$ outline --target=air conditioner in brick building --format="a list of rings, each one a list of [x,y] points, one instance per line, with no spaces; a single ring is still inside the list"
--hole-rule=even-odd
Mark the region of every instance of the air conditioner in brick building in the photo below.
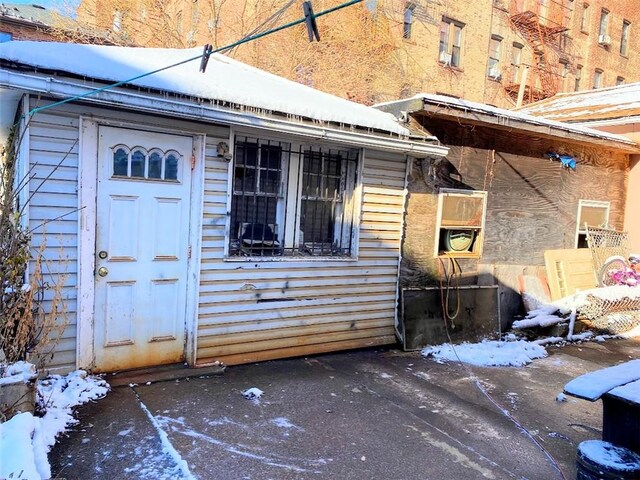
[[[598,39],[598,43],[601,45],[606,46],[610,46],[611,42],[611,37],[608,35],[599,35]]]

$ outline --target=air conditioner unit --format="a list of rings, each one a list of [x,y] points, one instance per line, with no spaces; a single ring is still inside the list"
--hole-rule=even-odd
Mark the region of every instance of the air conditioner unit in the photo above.
[[[608,46],[611,44],[611,37],[608,35],[599,35],[598,40],[599,45]]]
[[[447,53],[443,51],[444,52],[440,52],[439,60],[440,62],[445,64],[446,65],[451,65],[452,57],[452,55]]]
[[[492,79],[496,80],[500,80],[501,78],[501,73],[499,69],[495,67],[488,70],[488,76]]]

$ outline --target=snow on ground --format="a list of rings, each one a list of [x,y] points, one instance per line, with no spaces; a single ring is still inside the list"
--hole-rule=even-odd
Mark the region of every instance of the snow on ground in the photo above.
[[[258,388],[256,387],[252,387],[243,392],[242,395],[246,398],[252,400],[259,400],[263,394],[264,392]]]
[[[51,478],[51,471],[47,456],[48,452],[54,444],[57,436],[69,426],[78,422],[73,417],[72,410],[75,406],[104,397],[109,389],[108,383],[98,377],[88,376],[82,369],[64,376],[54,375],[37,383],[37,400],[39,409],[45,412],[41,418],[28,413],[20,413],[6,422],[0,424],[0,478],[23,478],[31,480],[46,479]],[[24,372],[26,367],[22,365],[16,368],[21,376]]]
[[[0,364],[0,385],[5,384],[23,382],[28,382],[36,378],[36,370],[33,364],[23,361],[19,361],[3,368]]]
[[[187,463],[181,456],[177,449],[173,445],[159,420],[153,415],[141,400],[139,403],[141,407],[158,433],[164,453],[170,457],[175,462],[177,471],[180,473],[180,478],[187,480],[195,480],[195,478],[190,471]]]
[[[479,366],[522,366],[528,364],[534,359],[547,356],[546,349],[541,345],[523,340],[484,340],[479,343],[465,343],[457,345],[445,344],[426,348],[421,351],[423,356],[432,357],[439,361],[460,361]]]
[[[567,320],[566,316],[571,313],[574,308],[578,310],[585,307],[588,302],[587,298],[590,294],[595,297],[613,302],[621,300],[625,298],[636,299],[640,297],[640,287],[636,286],[632,287],[625,285],[618,285],[581,291],[548,304],[542,305],[539,308],[529,311],[525,319],[513,322],[513,329],[521,329],[535,327],[547,327]]]

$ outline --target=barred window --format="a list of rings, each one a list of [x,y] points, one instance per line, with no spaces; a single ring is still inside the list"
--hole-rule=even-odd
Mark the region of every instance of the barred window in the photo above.
[[[347,257],[353,254],[355,209],[354,194],[357,173],[358,151],[334,149],[314,146],[292,145],[288,143],[247,137],[235,137],[233,193],[231,207],[229,257],[248,256],[279,256],[300,257],[311,256]]]

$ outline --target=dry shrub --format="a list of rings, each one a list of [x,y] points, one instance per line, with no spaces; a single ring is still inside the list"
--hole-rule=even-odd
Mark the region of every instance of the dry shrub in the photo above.
[[[47,263],[44,255],[46,244],[45,240],[32,254],[30,244],[31,237],[29,229],[21,223],[22,213],[18,200],[21,190],[27,188],[28,182],[22,181],[16,182],[16,159],[20,140],[13,132],[0,158],[0,360],[11,363],[21,360],[29,360],[41,367],[52,358],[54,349],[68,323],[63,295],[63,287],[67,275],[54,273],[50,275],[42,272]],[[32,266],[32,273],[28,274],[30,261]]]

